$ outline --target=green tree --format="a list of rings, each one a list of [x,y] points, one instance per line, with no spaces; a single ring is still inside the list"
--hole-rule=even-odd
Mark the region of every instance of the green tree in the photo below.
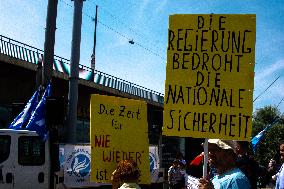
[[[277,120],[277,122],[265,133],[263,138],[258,145],[257,148],[255,156],[256,159],[261,165],[266,166],[271,158],[278,160],[278,143],[280,139],[284,139],[284,115],[279,111],[277,107],[273,106],[264,106],[266,107],[256,110],[257,111],[253,114],[252,131],[252,138],[256,135],[261,131],[267,126]]]

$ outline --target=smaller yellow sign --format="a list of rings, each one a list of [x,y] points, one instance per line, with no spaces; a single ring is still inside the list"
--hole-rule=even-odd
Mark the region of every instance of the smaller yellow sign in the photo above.
[[[147,111],[147,106],[145,102],[123,98],[99,95],[96,94],[91,96],[90,113],[91,123],[90,127],[91,131],[91,181],[105,183],[110,183],[111,174],[115,169],[119,161],[123,159],[127,159],[131,158],[136,161],[141,172],[141,183],[146,184],[150,183],[149,145],[148,136]]]

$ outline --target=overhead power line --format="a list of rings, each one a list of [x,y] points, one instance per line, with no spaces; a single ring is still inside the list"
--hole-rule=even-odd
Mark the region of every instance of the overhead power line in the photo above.
[[[72,8],[74,7],[65,1],[63,0],[59,0],[62,2],[66,5]]]
[[[105,24],[99,20],[98,19],[98,23],[99,23],[105,27],[119,35],[124,38],[128,40],[128,41],[132,40],[132,39],[128,37],[120,32],[119,32],[111,27]]]
[[[131,38],[124,34],[109,26],[98,19],[97,22],[106,28],[114,32],[122,37],[126,39],[130,42],[131,41],[132,43],[130,44],[135,44],[141,48],[142,48],[152,54],[160,58],[164,61],[166,61],[166,59],[162,56],[153,50],[150,50],[152,49],[146,47],[140,43],[135,41]],[[83,15],[90,18],[93,22],[94,18],[94,17],[84,12],[82,12]],[[64,0],[59,0],[62,2],[66,5],[70,7],[74,7],[68,3]]]
[[[281,75],[277,77],[267,88],[256,97],[253,101],[254,102],[260,97],[273,85],[281,76]]]
[[[129,26],[129,25],[125,23],[119,18],[105,9],[106,8],[101,7],[102,11],[106,13],[108,15],[114,20],[118,22],[120,24],[124,26],[131,32],[138,36],[142,38],[153,46],[154,46],[158,49],[161,50],[165,50],[163,49],[157,45],[157,42],[161,44],[164,44],[161,41],[157,40],[153,41],[148,38],[144,35],[140,33],[137,32],[137,30],[130,27]]]
[[[278,108],[284,99],[284,97],[283,97],[278,104],[276,108]]]

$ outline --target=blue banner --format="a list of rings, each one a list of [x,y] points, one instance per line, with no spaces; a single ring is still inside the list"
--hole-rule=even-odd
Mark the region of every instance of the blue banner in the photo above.
[[[32,131],[36,131],[36,132],[42,139],[46,140],[48,131],[45,122],[45,116],[46,108],[45,110],[46,104],[46,98],[50,96],[51,94],[51,85],[49,84],[46,88],[44,93],[40,101],[33,112],[28,124],[27,123],[26,129]]]
[[[17,130],[24,129],[24,128],[26,124],[30,118],[32,113],[35,109],[37,105],[38,101],[39,91],[38,89],[33,95],[26,105],[22,112],[17,116],[9,126],[9,129],[13,129]]]
[[[251,141],[252,145],[253,151],[255,154],[257,146],[262,139],[263,139],[264,135],[266,132],[267,131],[274,125],[278,122],[279,119],[275,119],[275,121],[274,121],[266,127],[253,138],[252,139]]]

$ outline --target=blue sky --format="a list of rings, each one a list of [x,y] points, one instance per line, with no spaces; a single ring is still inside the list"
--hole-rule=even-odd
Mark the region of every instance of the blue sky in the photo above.
[[[164,93],[164,83],[166,76],[166,57],[168,22],[169,15],[174,14],[256,14],[256,51],[255,84],[254,98],[263,92],[277,77],[281,76],[267,92],[254,102],[254,110],[267,105],[277,105],[284,96],[284,37],[283,33],[284,25],[284,0],[276,0],[270,1],[262,0],[158,0],[86,0],[83,6],[83,12],[81,50],[81,56],[80,63],[89,66],[93,47],[94,23],[91,18],[95,16],[95,6],[98,5],[98,17],[96,57],[96,69],[159,92]],[[47,0],[38,0],[34,1],[26,0],[0,0],[0,34],[41,49],[44,47],[45,24],[47,8]],[[73,0],[58,0],[58,7],[55,54],[70,60],[72,34]],[[279,106],[281,112],[284,112],[284,101]],[[133,46],[128,42],[131,38],[134,42]]]

